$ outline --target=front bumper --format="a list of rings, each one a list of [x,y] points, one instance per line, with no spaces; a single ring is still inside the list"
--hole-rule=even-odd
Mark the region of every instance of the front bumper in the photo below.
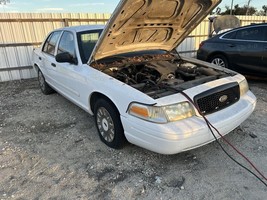
[[[175,122],[164,124],[158,124],[145,121],[129,115],[121,118],[127,140],[131,143],[152,151],[163,154],[173,154],[199,147],[215,140],[203,118],[196,116]],[[214,126],[219,130],[222,135],[225,135],[237,127],[251,115],[256,105],[256,98],[250,91],[239,99],[239,101],[232,105],[224,109],[212,114],[206,116],[213,126]],[[214,131],[215,135],[219,138],[219,135]]]

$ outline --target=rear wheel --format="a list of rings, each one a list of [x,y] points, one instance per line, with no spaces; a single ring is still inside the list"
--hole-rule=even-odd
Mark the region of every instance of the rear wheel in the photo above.
[[[43,75],[41,71],[42,70],[38,70],[38,80],[40,88],[43,94],[48,95],[54,92],[54,90],[47,84]]]
[[[123,147],[123,146],[126,141],[126,139],[124,135],[124,132],[120,118],[120,114],[119,113],[113,104],[108,101],[104,99],[99,99],[95,104],[94,109],[94,113],[95,121],[99,135],[100,138],[102,142],[103,142],[108,146],[115,149],[119,149]]]
[[[224,68],[228,68],[228,61],[226,57],[222,55],[218,55],[220,54],[213,56],[210,60],[211,63]]]

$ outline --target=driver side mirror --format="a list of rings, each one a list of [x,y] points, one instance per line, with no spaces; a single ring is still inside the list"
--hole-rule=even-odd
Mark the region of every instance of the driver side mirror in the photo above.
[[[66,62],[68,63],[77,65],[78,63],[77,58],[74,58],[71,54],[67,52],[65,52],[57,54],[55,58],[57,62],[62,63]]]

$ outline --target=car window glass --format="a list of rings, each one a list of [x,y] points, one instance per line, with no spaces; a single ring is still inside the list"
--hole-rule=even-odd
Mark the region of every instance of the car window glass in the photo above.
[[[78,39],[79,47],[81,58],[84,64],[85,63],[88,61],[88,60],[101,34],[102,30],[96,30],[94,31],[86,32],[82,32],[78,34]]]
[[[55,51],[56,44],[58,40],[61,33],[60,31],[55,31],[57,32],[53,32],[48,38],[44,45],[43,50],[45,52],[51,55],[54,55]]]
[[[252,40],[263,41],[264,39],[264,28],[262,27],[254,27],[252,28],[248,28],[237,31],[236,38],[236,39],[247,40]]]
[[[74,37],[72,33],[70,32],[65,31],[62,35],[62,36],[59,43],[58,48],[57,54],[61,53],[66,52],[70,53],[73,57],[77,57],[75,55],[75,48]]]
[[[223,38],[228,39],[235,39],[236,37],[236,31],[235,31],[228,33],[223,36]]]

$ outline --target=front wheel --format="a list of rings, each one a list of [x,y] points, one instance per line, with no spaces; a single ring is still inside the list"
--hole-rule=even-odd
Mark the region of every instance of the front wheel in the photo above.
[[[222,55],[216,55],[214,56],[210,59],[210,61],[211,63],[224,68],[228,68],[228,61],[226,57]]]
[[[120,118],[120,115],[115,106],[108,101],[104,99],[99,99],[96,103],[94,107],[94,113],[95,121],[97,128],[101,141],[105,143],[108,146],[115,149],[119,149],[123,146],[126,141],[126,139],[124,135],[124,132]]]

